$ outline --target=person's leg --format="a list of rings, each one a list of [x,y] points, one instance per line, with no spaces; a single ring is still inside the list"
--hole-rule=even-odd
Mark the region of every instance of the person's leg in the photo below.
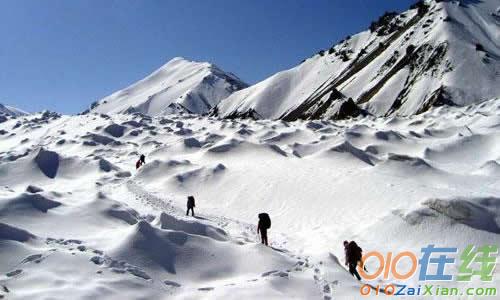
[[[260,231],[261,235],[261,243],[265,245],[267,245],[267,232],[265,229]]]
[[[186,216],[190,215],[189,214],[189,212],[190,208],[188,207],[186,212]]]
[[[192,216],[195,216],[194,211],[194,207],[191,208]]]
[[[350,274],[354,276],[359,280],[361,280],[361,278],[359,274],[356,269],[356,264],[351,264],[350,262],[349,266],[349,270]]]

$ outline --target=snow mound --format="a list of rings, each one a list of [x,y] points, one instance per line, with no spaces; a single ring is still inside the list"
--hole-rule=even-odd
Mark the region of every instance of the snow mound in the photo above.
[[[368,154],[364,151],[358,148],[353,146],[352,144],[347,141],[345,141],[329,149],[330,152],[333,152],[347,154],[369,165],[373,166],[374,164],[374,159]]]
[[[143,180],[152,181],[163,178],[165,176],[171,175],[176,173],[180,169],[188,168],[192,168],[193,165],[187,160],[180,160],[182,161],[174,160],[163,161],[159,160],[154,160],[141,167],[135,177]]]
[[[173,177],[176,182],[183,184],[191,183],[194,180],[205,181],[225,171],[226,167],[222,164],[218,164],[213,167],[200,167],[192,170],[179,172]]]
[[[43,192],[43,189],[39,187],[33,185],[29,185],[26,189],[26,192],[31,193],[36,193]]]
[[[404,136],[397,132],[393,131],[378,131],[375,133],[375,137],[380,140],[387,141],[396,141],[401,140],[405,137]]]
[[[51,209],[55,208],[61,205],[61,203],[57,201],[52,200],[40,194],[34,194],[24,193],[12,199],[4,199],[0,200],[0,215],[5,215],[15,213],[13,212],[21,213],[25,212],[26,213],[33,210],[46,213]]]
[[[120,145],[120,142],[106,136],[101,135],[92,133],[83,136],[82,138],[91,140],[89,141],[84,141],[84,145],[93,146],[97,146],[98,144],[103,145],[113,144],[114,145]]]
[[[102,158],[98,158],[98,163],[100,170],[105,171],[103,172],[119,171],[120,169],[116,166],[107,160]]]
[[[480,174],[488,176],[500,176],[500,165],[497,161],[491,160],[489,161],[488,161],[483,165],[474,173],[479,174]]]
[[[425,160],[418,157],[412,157],[412,156],[389,153],[387,158],[389,162],[390,161],[402,163],[410,166],[417,167],[422,167],[431,169],[434,168],[425,161]]]
[[[142,127],[144,124],[139,122],[135,120],[132,120],[124,122],[120,125],[126,126],[130,126],[136,128]]]
[[[136,225],[132,229],[122,243],[111,252],[113,256],[119,259],[123,258],[130,261],[135,265],[144,265],[149,268],[154,269],[159,267],[172,274],[177,274],[176,263],[178,255],[182,255],[178,250],[182,249],[188,240],[189,236],[185,232],[171,231],[163,231],[156,228],[143,220]]]
[[[208,152],[217,153],[224,153],[229,152],[234,149],[238,147],[242,142],[241,140],[234,139],[230,139],[230,140],[222,142],[216,145],[209,148],[208,151]]]
[[[113,123],[104,128],[104,131],[112,136],[116,138],[122,137],[123,136],[125,131],[127,128],[127,127]]]
[[[438,199],[430,199],[422,202],[423,208],[411,212],[404,217],[413,225],[422,223],[427,218],[435,218],[440,216],[444,216],[455,222],[463,224],[475,229],[500,234],[500,198],[488,197],[490,198],[468,198]]]
[[[189,137],[191,138],[186,138],[183,140],[184,144],[187,148],[200,148],[202,147],[202,143],[197,139],[193,137]]]
[[[9,240],[21,242],[26,242],[30,240],[35,238],[35,235],[34,235],[27,231],[17,227],[11,226],[7,224],[3,223],[0,222],[0,240]]]
[[[59,166],[60,158],[59,154],[55,152],[46,150],[41,148],[38,153],[34,159],[34,161],[39,168],[41,172],[50,178],[55,178],[57,174]]]
[[[112,204],[107,208],[104,211],[105,214],[117,219],[121,220],[125,222],[130,225],[134,225],[135,224],[140,220],[142,219],[138,212],[118,202],[116,202]]]
[[[107,253],[117,260],[124,260],[142,270],[148,270],[151,276],[157,273],[166,275],[169,281],[179,282],[175,278],[182,278],[183,283],[201,283],[229,278],[235,274],[259,274],[267,270],[254,264],[256,260],[263,264],[270,264],[280,268],[292,265],[291,261],[273,250],[257,245],[238,245],[224,241],[219,241],[205,236],[189,234],[182,231],[160,229],[143,220],[131,227],[126,235],[119,244]]]
[[[207,225],[197,221],[190,221],[182,219],[179,219],[171,215],[165,213],[161,213],[159,220],[159,225],[161,229],[165,229],[185,232],[185,233],[204,236],[220,241],[224,241],[228,240],[227,233],[222,230],[222,229]]]

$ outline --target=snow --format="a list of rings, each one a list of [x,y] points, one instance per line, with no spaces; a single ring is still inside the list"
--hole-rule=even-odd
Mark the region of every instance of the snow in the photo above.
[[[31,115],[0,104],[0,299],[106,299],[359,299],[361,284],[345,270],[343,240],[355,240],[366,251],[392,252],[411,251],[418,253],[427,245],[464,248],[469,244],[480,245],[500,244],[500,99],[499,0],[478,1],[426,1],[430,8],[421,18],[414,8],[389,21],[402,27],[387,34],[365,31],[346,39],[322,54],[317,54],[290,70],[282,71],[250,87],[236,77],[211,64],[175,58],[144,79],[97,102],[84,115],[68,116],[46,111]],[[261,245],[256,230],[257,216],[264,211],[271,215],[270,247]],[[344,103],[353,103],[349,97],[370,114],[334,121]],[[446,287],[497,287],[500,283],[497,275],[492,282],[439,282]],[[280,119],[303,108],[306,114],[320,113],[319,119],[288,122]],[[368,282],[373,285],[404,284],[419,286],[417,275],[404,283],[392,278]],[[195,216],[186,216],[186,199],[192,194],[196,199]],[[134,167],[141,154],[146,155],[146,164],[138,169]],[[456,106],[436,106],[449,99]],[[258,120],[234,118],[245,114]],[[367,263],[369,271],[378,267],[372,262]],[[401,261],[398,267],[409,268],[408,262]],[[446,270],[457,275],[457,265]]]
[[[115,113],[136,112],[152,115],[180,112],[205,113],[218,104],[221,100],[237,90],[248,86],[233,74],[223,72],[216,66],[209,63],[189,61],[180,57],[176,57],[145,78],[122,90],[116,92],[102,99],[90,108],[92,112],[111,114]]]
[[[264,120],[228,120],[187,114],[152,117],[119,114],[103,115],[58,116],[46,113],[9,119],[0,125],[8,134],[0,137],[0,284],[8,289],[0,292],[9,299],[43,298],[64,299],[70,294],[74,298],[122,299],[126,298],[173,299],[200,298],[251,299],[259,297],[267,299],[295,298],[300,299],[359,299],[359,284],[343,267],[343,240],[356,240],[365,251],[416,251],[431,243],[463,249],[468,244],[496,244],[500,243],[499,178],[500,98],[460,108],[440,107],[416,116],[367,117],[335,122],[321,120],[288,122]],[[266,211],[271,215],[270,247],[262,246],[256,233],[257,214]],[[189,194],[196,197],[195,217],[186,216],[186,199]],[[147,164],[136,171],[135,162],[144,152]],[[475,281],[460,286],[488,286]],[[418,284],[416,276],[407,283]],[[141,130],[139,135],[128,134],[134,130]],[[499,285],[496,276],[491,286]]]
[[[393,102],[392,100],[396,98],[398,93],[404,86],[405,80],[408,74],[408,70],[401,70],[387,82],[387,85],[393,87],[384,89],[375,95],[371,100],[365,107],[370,113],[375,113],[385,111],[385,112],[389,111],[391,107]]]
[[[330,61],[319,56],[314,56],[295,68],[278,73],[265,80],[258,83],[250,87],[234,93],[222,101],[217,107],[221,116],[226,116],[236,112],[244,112],[250,109],[254,109],[263,118],[277,119],[289,110],[293,108],[303,101],[312,93],[317,89],[317,87],[329,78],[339,69],[339,63]]]

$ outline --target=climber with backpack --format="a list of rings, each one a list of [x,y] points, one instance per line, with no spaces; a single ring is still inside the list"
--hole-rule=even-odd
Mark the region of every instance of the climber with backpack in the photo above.
[[[259,221],[257,227],[257,233],[260,233],[261,237],[261,241],[264,245],[268,246],[268,242],[267,231],[271,226],[271,220],[268,214],[266,213],[261,213],[258,215]]]
[[[349,269],[349,273],[354,276],[359,280],[361,280],[361,278],[357,270],[357,268],[358,264],[366,270],[363,265],[362,258],[362,249],[357,245],[355,241],[344,241],[343,243],[344,247],[345,257],[345,264]]]
[[[136,169],[138,169],[143,165],[145,164],[145,155],[143,154],[141,154],[139,159],[136,163]]]
[[[186,216],[190,215],[189,214],[190,209],[193,217],[194,215],[195,200],[194,196],[188,196],[187,205],[187,209]]]

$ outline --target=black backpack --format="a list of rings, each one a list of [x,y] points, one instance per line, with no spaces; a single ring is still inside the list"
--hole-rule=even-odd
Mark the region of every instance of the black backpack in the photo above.
[[[268,214],[266,213],[260,213],[258,216],[261,224],[263,228],[267,229],[271,228],[271,220]]]
[[[362,250],[354,241],[350,241],[347,247],[347,254],[349,262],[356,263],[362,259]]]
[[[190,207],[195,207],[195,198],[192,196],[188,196],[187,206]]]

